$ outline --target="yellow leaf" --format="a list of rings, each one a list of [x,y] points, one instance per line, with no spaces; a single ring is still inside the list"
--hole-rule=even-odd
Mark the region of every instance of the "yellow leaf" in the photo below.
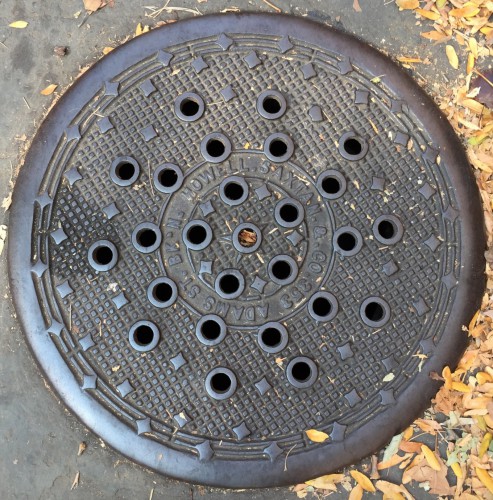
[[[491,382],[493,381],[493,377],[488,373],[484,372],[479,372],[476,374],[476,378],[479,384],[482,385],[486,383]]]
[[[453,390],[464,393],[468,393],[472,391],[472,388],[462,382],[454,382],[456,381],[452,382],[452,390]]]
[[[42,95],[46,96],[50,95],[55,91],[58,86],[59,85],[54,84],[50,84],[50,85],[43,89],[40,93]]]
[[[106,46],[108,47],[104,47],[102,52],[103,52],[104,55],[106,55],[115,49],[112,47]]]
[[[468,75],[472,73],[474,66],[475,62],[475,58],[473,54],[469,52],[466,65],[466,74]]]
[[[440,464],[434,452],[427,446],[423,444],[421,449],[428,463],[433,470],[440,471],[441,469]]]
[[[483,417],[486,424],[490,429],[493,429],[493,418],[488,415],[486,415]]]
[[[26,28],[28,26],[28,22],[24,21],[16,21],[9,24],[9,27],[13,28],[22,29]]]
[[[406,442],[407,441],[413,436],[414,430],[412,426],[409,426],[403,433],[403,438]]]
[[[316,488],[323,489],[331,489],[331,485],[332,486],[340,482],[344,479],[344,474],[328,474],[330,475],[325,475],[315,479],[308,481],[305,483]]]
[[[479,479],[484,486],[492,493],[493,493],[493,479],[488,473],[485,469],[482,469],[478,467],[476,467],[476,474]]]
[[[468,45],[469,49],[473,55],[476,60],[478,57],[478,47],[477,42],[475,38],[471,37],[468,41]]]
[[[135,36],[138,36],[142,34],[143,32],[143,28],[141,23],[138,23],[138,24],[135,31]]]
[[[438,9],[442,9],[446,4],[448,0],[436,0],[436,5]]]
[[[454,69],[458,69],[459,63],[458,57],[456,52],[453,46],[447,44],[446,49],[446,53],[449,63]]]
[[[492,434],[488,432],[484,436],[479,447],[478,454],[480,459],[482,459],[482,458],[488,449],[492,439]]]
[[[351,470],[350,474],[353,478],[365,491],[372,492],[376,492],[376,488],[375,487],[369,478],[364,474],[356,470]]]
[[[310,429],[305,431],[306,434],[309,439],[314,442],[321,443],[326,441],[329,437],[329,435],[324,432],[313,429]]]
[[[453,17],[460,18],[464,17],[465,18],[472,17],[476,16],[479,12],[480,10],[478,7],[471,3],[470,2],[468,6],[466,3],[465,7],[452,9],[449,13],[449,15]]]
[[[452,464],[451,467],[454,473],[458,479],[462,479],[463,475],[462,470],[459,463],[456,462]]]
[[[406,10],[410,10],[414,9],[419,8],[419,0],[396,0],[396,5],[401,9]]]
[[[413,498],[408,492],[404,486],[391,483],[387,481],[380,480],[376,482],[376,486],[378,490],[384,493],[385,498],[393,500],[404,500],[404,494],[408,498],[412,499]]]
[[[351,491],[349,496],[348,499],[349,500],[361,500],[363,496],[363,487],[362,489],[361,485],[357,484]]]
[[[439,13],[431,11],[418,8],[417,10],[416,8],[416,13],[417,13],[421,16],[427,19],[433,20],[437,20],[441,17]]]

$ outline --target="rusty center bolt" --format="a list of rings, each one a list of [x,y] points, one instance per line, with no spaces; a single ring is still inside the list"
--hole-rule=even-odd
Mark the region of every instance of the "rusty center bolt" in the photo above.
[[[240,245],[244,247],[249,248],[255,245],[257,241],[257,235],[255,231],[251,229],[247,228],[241,230],[238,236],[239,241]]]

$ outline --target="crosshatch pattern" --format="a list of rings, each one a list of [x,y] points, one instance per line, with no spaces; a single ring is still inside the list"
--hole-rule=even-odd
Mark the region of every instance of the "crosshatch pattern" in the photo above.
[[[421,159],[427,145],[421,134],[388,109],[394,97],[358,69],[341,76],[334,56],[300,44],[283,55],[272,40],[255,39],[259,64],[251,69],[245,59],[252,52],[252,39],[230,35],[234,45],[224,51],[199,40],[188,52],[179,47],[169,67],[153,62],[140,66],[141,79],[132,74],[131,85],[122,76],[118,95],[104,105],[105,126],[97,125],[100,118],[84,121],[82,136],[72,154],[56,167],[62,174],[75,167],[82,178],[72,183],[66,177],[57,188],[48,231],[62,228],[67,238],[59,243],[49,240],[50,274],[54,288],[67,281],[73,291],[58,300],[66,328],[76,341],[76,348],[99,378],[115,390],[127,380],[132,389],[124,398],[142,418],[150,417],[157,427],[178,430],[183,439],[179,445],[168,431],[156,432],[156,438],[195,454],[194,443],[209,439],[218,455],[223,445],[240,453],[245,442],[261,454],[269,440],[296,446],[295,454],[308,444],[301,430],[312,427],[330,432],[334,422],[348,426],[347,433],[383,409],[378,391],[393,388],[396,401],[418,364],[419,342],[429,336],[430,327],[440,337],[452,295],[439,280],[447,272],[457,272],[453,262],[461,244],[452,225],[445,225],[442,214],[453,201],[452,194],[423,196],[417,192],[426,182],[436,191],[447,191],[442,169]],[[338,299],[339,313],[330,323],[315,323],[304,306],[283,322],[289,333],[289,345],[278,355],[265,353],[258,347],[255,323],[251,329],[229,329],[224,341],[215,347],[201,345],[194,332],[199,316],[193,312],[193,302],[179,286],[179,300],[169,309],[156,309],[147,299],[147,287],[152,280],[167,273],[157,253],[141,254],[130,244],[134,228],[143,221],[160,225],[167,215],[161,208],[170,195],[158,192],[152,185],[153,170],[165,161],[177,164],[185,174],[203,161],[199,145],[206,134],[222,131],[231,141],[234,155],[260,154],[267,136],[277,131],[290,135],[296,145],[290,162],[314,182],[323,170],[336,169],[344,173],[348,189],[341,199],[325,202],[319,198],[329,231],[348,225],[358,229],[365,242],[355,257],[329,256],[325,277],[312,285],[304,300],[317,290],[329,290]],[[201,196],[210,196],[217,211],[205,217],[215,234],[226,235],[225,226],[233,214],[273,230],[276,225],[273,216],[274,194],[259,202],[251,189],[249,199],[239,207],[222,207],[216,190],[207,185]],[[308,214],[299,229],[304,242],[293,246],[285,237],[290,232],[281,228],[260,249],[266,261],[282,252],[303,259],[313,237]],[[219,365],[234,370],[239,384],[235,394],[225,402],[210,399],[203,384],[208,372]],[[301,355],[316,360],[319,380],[309,389],[295,389],[284,376],[288,360]],[[161,340],[155,350],[144,354],[133,350],[128,341],[128,329],[139,319],[152,320],[160,329]],[[112,240],[120,254],[116,267],[108,272],[95,272],[89,265],[86,252],[94,240]],[[381,329],[367,327],[360,319],[359,305],[365,298],[376,295],[388,301],[392,319]],[[396,214],[404,223],[404,237],[393,246],[378,244],[372,233],[373,221],[382,214]],[[196,122],[184,123],[173,114],[174,98],[189,91],[199,94],[207,106],[203,117]],[[268,89],[279,90],[287,100],[287,113],[276,121],[262,118],[256,110],[257,95]],[[140,166],[139,178],[131,187],[119,187],[111,181],[108,170],[115,157],[132,156]],[[346,161],[337,150],[338,138],[350,130],[360,135],[369,145],[367,156],[358,161]],[[215,273],[237,264],[234,247],[226,242],[196,253],[195,269],[203,256],[215,261]],[[244,255],[240,262],[248,276],[260,275],[254,255]],[[393,382],[382,382],[388,371],[382,360],[393,355],[398,364]],[[248,173],[254,183],[282,186],[281,180]],[[356,91],[371,89],[368,103],[355,104]],[[239,442],[234,429],[244,423],[250,433]],[[208,65],[197,74],[191,63],[200,56]],[[302,67],[312,60],[315,75],[306,80]],[[393,143],[399,131],[410,136],[408,145]],[[320,106],[321,121],[309,120],[311,107]],[[272,388],[261,395],[256,384],[265,378]],[[430,312],[419,315],[414,303],[422,299]],[[114,202],[119,213],[109,218],[103,210]],[[85,350],[77,342],[90,335],[94,345]],[[383,267],[392,260],[397,270],[388,276]],[[384,179],[384,189],[371,189],[375,178]],[[351,408],[351,392],[356,391],[361,401]],[[184,412],[188,420],[181,429],[176,417]],[[423,243],[433,235],[438,243],[433,249]],[[226,101],[224,90],[230,85],[235,96]],[[405,120],[421,128],[408,113]],[[184,357],[178,369],[172,360]],[[190,217],[201,218],[198,208]],[[156,135],[149,140],[149,129]]]

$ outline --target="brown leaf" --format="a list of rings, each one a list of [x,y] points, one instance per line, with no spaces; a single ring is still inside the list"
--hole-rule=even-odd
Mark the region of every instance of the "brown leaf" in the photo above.
[[[106,5],[104,1],[105,0],[83,0],[84,6],[84,7],[88,12],[92,13],[98,10]]]
[[[407,453],[420,453],[422,444],[417,442],[403,441],[399,444],[399,449]]]
[[[436,495],[453,495],[455,488],[450,486],[447,479],[447,468],[445,464],[440,461],[440,470],[436,471],[429,466],[427,460],[425,459],[420,461],[417,465],[409,469],[403,474],[407,479],[402,478],[404,482],[411,480],[419,482],[429,482],[430,486],[430,493]]]
[[[357,12],[362,12],[362,10],[359,3],[359,0],[353,0],[353,9]]]
[[[64,46],[55,46],[53,52],[54,50],[54,54],[60,57],[64,57],[68,52],[68,47]]]
[[[50,95],[55,91],[58,86],[57,84],[50,84],[40,92],[40,94],[46,96]]]
[[[86,443],[85,442],[81,442],[79,445],[77,456],[79,456],[83,454],[87,447]]]

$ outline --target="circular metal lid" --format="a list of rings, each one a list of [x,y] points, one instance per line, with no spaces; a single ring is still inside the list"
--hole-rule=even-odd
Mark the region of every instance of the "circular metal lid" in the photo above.
[[[438,388],[428,374],[457,361],[468,339],[461,330],[478,306],[483,290],[484,230],[478,192],[462,148],[445,119],[428,97],[393,62],[354,38],[303,19],[257,14],[201,17],[162,27],[121,46],[84,74],[50,112],[34,140],[16,185],[11,220],[9,258],[11,285],[18,314],[34,355],[62,399],[92,430],[125,455],[160,472],[191,481],[230,487],[261,487],[304,481],[353,462],[381,447],[423,409]],[[329,435],[324,443],[312,443],[305,432],[309,428]]]

